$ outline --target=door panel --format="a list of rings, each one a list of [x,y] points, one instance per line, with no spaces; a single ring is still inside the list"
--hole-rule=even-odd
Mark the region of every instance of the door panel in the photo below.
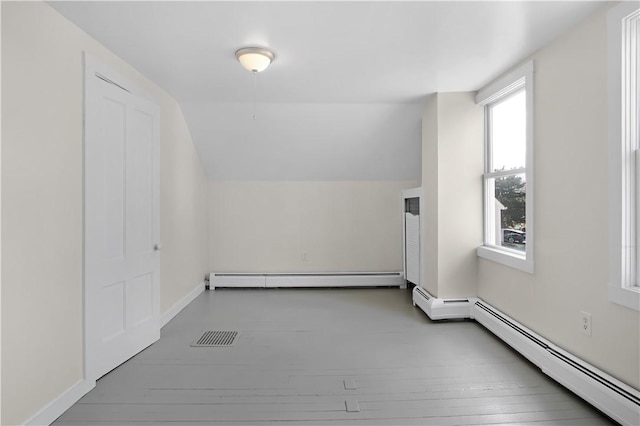
[[[102,255],[106,259],[120,260],[124,258],[125,253],[124,243],[125,239],[123,217],[125,205],[124,192],[124,157],[125,143],[126,101],[113,96],[104,96],[102,100],[102,114],[100,126],[103,132],[102,137],[103,144],[95,146],[100,162],[100,169],[102,173],[99,183],[105,196],[99,201],[104,219],[104,235],[102,239],[104,246],[104,251]]]
[[[125,329],[124,316],[124,296],[125,282],[116,282],[116,283],[103,287],[101,296],[102,304],[101,314],[102,344],[106,343],[123,333]]]
[[[153,274],[145,274],[132,279],[127,284],[127,293],[126,297],[127,305],[127,327],[135,327],[150,319],[153,314],[153,308],[152,304],[153,298]]]
[[[153,247],[159,240],[158,189],[159,110],[157,106],[87,71],[85,113],[85,288],[86,362],[87,379],[97,379],[155,341],[159,338],[159,254]]]
[[[127,155],[131,160],[127,166],[127,208],[126,212],[128,221],[127,226],[128,231],[127,248],[129,256],[150,254],[153,249],[153,193],[152,188],[153,182],[152,178],[153,142],[153,117],[136,106],[130,112],[131,116],[130,125],[130,137],[138,143],[127,145]]]

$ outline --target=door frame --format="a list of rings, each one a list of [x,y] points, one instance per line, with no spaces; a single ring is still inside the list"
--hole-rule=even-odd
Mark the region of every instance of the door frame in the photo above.
[[[83,219],[82,223],[83,245],[82,259],[83,289],[83,375],[85,380],[94,383],[100,377],[92,377],[92,367],[88,355],[91,350],[89,346],[90,339],[88,334],[92,331],[88,325],[88,305],[86,243],[87,239],[86,228],[86,175],[87,155],[86,151],[87,137],[87,130],[86,121],[88,109],[98,96],[97,92],[98,78],[115,85],[132,94],[155,103],[154,97],[125,77],[84,51],[83,56],[84,73],[83,77],[83,104],[82,155],[83,161],[82,180]],[[154,239],[160,244],[159,168],[160,164],[160,143],[158,143],[153,152],[153,172],[158,181],[154,186],[153,191],[154,219]],[[160,266],[158,266],[157,276],[158,282],[157,290],[158,294],[153,307],[154,315],[158,321],[158,327],[160,327],[159,317],[160,305]]]
[[[419,224],[419,283],[413,283],[417,286],[424,287],[425,280],[424,275],[424,255],[425,251],[424,224],[424,200],[422,186],[403,190],[401,191],[402,209],[402,236],[403,262],[404,286],[401,288],[406,288],[407,267],[406,266],[406,222],[405,217],[406,207],[406,200],[410,198],[419,198],[419,204],[420,215]]]

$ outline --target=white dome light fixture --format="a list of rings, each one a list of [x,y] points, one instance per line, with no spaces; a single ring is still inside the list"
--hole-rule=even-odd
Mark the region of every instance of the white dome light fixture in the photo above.
[[[254,73],[254,74],[265,70],[275,59],[275,53],[272,51],[265,48],[257,47],[247,47],[239,49],[235,52],[235,56],[244,68]]]

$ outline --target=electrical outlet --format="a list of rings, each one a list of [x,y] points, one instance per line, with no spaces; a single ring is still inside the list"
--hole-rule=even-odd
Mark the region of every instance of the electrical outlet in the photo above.
[[[308,261],[309,259],[309,253],[305,251],[306,252],[302,252],[302,261]]]
[[[592,318],[591,314],[583,311],[581,311],[581,332],[587,336],[591,336],[592,332]]]

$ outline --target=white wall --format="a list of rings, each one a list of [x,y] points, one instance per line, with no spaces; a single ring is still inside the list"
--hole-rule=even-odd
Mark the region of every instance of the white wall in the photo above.
[[[334,182],[288,181],[281,182],[263,181],[213,182],[209,184],[209,264],[213,272],[299,272],[402,271],[402,214],[401,190],[417,186],[415,181],[338,181]],[[309,261],[302,261],[302,252],[308,252]]]
[[[426,241],[423,263],[425,270],[424,287],[433,295],[442,298],[469,297],[476,295],[477,263],[476,249],[482,242],[482,215],[477,213],[481,211],[482,202],[483,144],[483,109],[475,104],[473,92],[458,93],[437,93],[430,99],[423,116],[423,174],[422,183],[425,200],[425,213],[422,218]]]
[[[637,389],[640,388],[640,313],[608,301],[607,289],[609,260],[608,244],[607,81],[606,10],[602,10],[535,55],[535,113],[534,141],[536,198],[535,207],[536,233],[533,237],[535,244],[535,274],[524,273],[484,259],[480,259],[478,290],[480,297],[565,349],[577,355]],[[592,337],[580,334],[580,310],[592,313]]]
[[[476,249],[482,242],[482,216],[469,212],[477,212],[482,206],[483,140],[484,113],[482,107],[475,104],[475,93],[441,93],[438,97],[439,104],[438,111],[438,161],[440,165],[438,172],[438,189],[439,197],[438,214],[439,240],[438,297],[448,298],[475,295],[477,274],[477,262]]]
[[[421,225],[423,241],[421,242],[424,249],[422,256],[422,269],[421,273],[422,285],[431,295],[438,296],[438,261],[439,257],[438,246],[439,237],[438,218],[438,170],[439,166],[438,155],[438,94],[434,94],[428,101],[423,114],[422,123],[422,179],[423,197],[421,209]]]
[[[161,148],[161,231],[164,247],[161,257],[161,300],[163,312],[203,280],[206,267],[206,181],[179,108],[171,97],[61,16],[48,5],[40,2],[2,2],[2,366],[2,425],[23,423],[81,379],[83,371],[82,288],[82,167],[83,49],[151,93],[161,108],[162,127]]]
[[[163,141],[161,155],[161,196],[160,200],[161,216],[161,313],[165,312],[203,281],[208,271],[207,198],[208,184],[201,162],[193,145],[189,130],[182,114],[180,106],[171,98],[164,94],[166,99],[162,105],[162,133]]]

